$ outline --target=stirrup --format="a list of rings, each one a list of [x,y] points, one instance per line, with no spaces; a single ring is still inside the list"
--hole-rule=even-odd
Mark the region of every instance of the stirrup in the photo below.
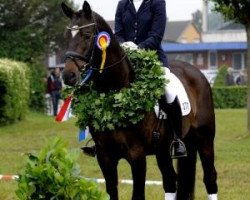
[[[95,157],[96,153],[96,149],[95,145],[90,146],[88,145],[91,140],[92,142],[92,139],[90,139],[83,148],[82,146],[81,148],[84,154],[89,155],[87,156]]]
[[[184,157],[187,157],[187,153],[185,145],[180,139],[174,139],[170,145],[170,155],[172,159],[176,159]]]

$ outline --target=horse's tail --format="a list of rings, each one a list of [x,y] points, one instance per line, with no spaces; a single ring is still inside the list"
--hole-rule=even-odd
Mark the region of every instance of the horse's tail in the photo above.
[[[189,200],[193,200],[194,198],[195,181],[196,175],[196,166],[197,154],[197,150],[194,144],[190,144],[186,143],[187,150],[188,154],[188,157],[186,158],[180,158],[178,161],[177,167],[178,173],[177,200],[184,200],[182,199]]]

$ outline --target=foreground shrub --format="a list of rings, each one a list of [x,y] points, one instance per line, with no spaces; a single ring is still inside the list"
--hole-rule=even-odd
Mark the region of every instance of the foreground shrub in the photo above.
[[[30,89],[29,74],[29,70],[26,64],[19,62],[14,61],[7,59],[0,59],[0,116],[0,125],[10,124],[18,120],[24,119],[28,109]]]
[[[79,176],[80,170],[79,165],[75,163],[80,152],[75,150],[68,152],[66,148],[67,146],[65,142],[61,139],[56,139],[48,145],[42,149],[38,155],[30,154],[26,165],[25,170],[20,176],[18,180],[18,188],[16,192],[17,197],[21,200],[41,199],[42,200],[108,200],[108,196],[105,194],[99,191],[95,183],[89,181]]]

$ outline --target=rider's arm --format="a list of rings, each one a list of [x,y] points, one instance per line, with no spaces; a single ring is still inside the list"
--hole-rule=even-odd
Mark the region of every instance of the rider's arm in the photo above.
[[[123,5],[122,1],[119,1],[118,4],[115,16],[115,34],[119,42],[121,43],[125,42],[125,34],[123,25],[122,20],[122,14],[124,5]]]
[[[166,5],[165,0],[155,0],[157,1],[152,1],[151,8],[152,13],[153,11],[153,16],[151,29],[148,34],[148,38],[139,44],[138,43],[139,48],[152,49],[156,49],[160,46],[162,39],[164,35],[166,23]]]

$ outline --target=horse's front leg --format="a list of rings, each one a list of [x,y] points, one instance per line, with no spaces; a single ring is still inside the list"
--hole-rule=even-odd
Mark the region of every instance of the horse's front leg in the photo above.
[[[163,144],[159,149],[156,154],[156,155],[158,166],[162,174],[163,183],[163,187],[165,192],[165,200],[175,200],[176,198],[176,185],[177,177],[176,173],[174,169],[173,162],[166,147],[169,147],[169,144]]]
[[[117,170],[118,160],[111,157],[104,151],[106,150],[100,150],[102,151],[97,151],[97,158],[99,165],[101,169],[106,182],[106,191],[109,195],[110,196],[110,200],[118,200],[118,188],[117,190],[118,182],[118,177]]]
[[[141,151],[137,149],[131,149],[129,155],[128,161],[131,166],[133,181],[133,189],[132,200],[145,200],[145,186],[146,168],[146,156],[144,151]]]

